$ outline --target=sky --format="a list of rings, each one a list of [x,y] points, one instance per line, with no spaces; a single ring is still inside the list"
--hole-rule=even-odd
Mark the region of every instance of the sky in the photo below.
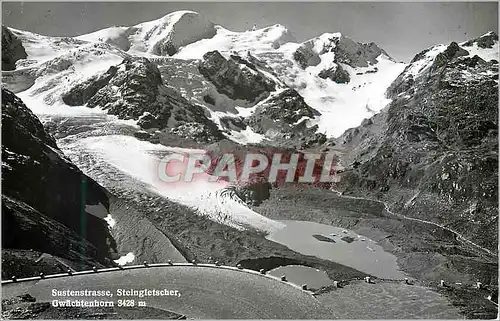
[[[432,45],[454,41],[459,42],[477,37],[491,30],[498,32],[498,2],[492,2],[151,2],[147,3],[141,2],[2,2],[2,23],[8,26],[49,36],[76,36],[114,25],[119,26],[129,26],[142,22],[156,19],[176,10],[192,10],[204,15],[211,21],[233,31],[242,31],[251,29],[254,23],[260,28],[279,23],[286,26],[295,36],[301,42],[327,32],[339,32],[359,42],[375,42],[396,60],[408,62],[416,54]]]

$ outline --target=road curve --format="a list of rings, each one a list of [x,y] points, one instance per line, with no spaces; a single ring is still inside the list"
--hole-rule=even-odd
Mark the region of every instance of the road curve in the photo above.
[[[391,211],[387,203],[383,201],[361,197],[344,195],[339,191],[331,189],[332,191],[342,198],[364,200],[376,202],[384,205],[386,211],[390,214],[397,217],[404,219],[423,223],[430,224],[443,229],[455,235],[458,239],[475,247],[483,252],[493,256],[494,257],[498,257],[495,253],[473,242],[466,238],[456,231],[438,223],[437,223],[416,218],[409,217],[402,214],[396,213]]]
[[[331,310],[324,306],[308,292],[275,278],[261,275],[256,272],[232,268],[183,264],[170,266],[154,266],[139,268],[114,269],[97,273],[75,273],[71,276],[57,277],[46,276],[46,278],[24,282],[3,282],[2,287],[2,298],[9,298],[25,292],[36,298],[37,302],[51,302],[55,299],[60,300],[92,300],[96,298],[70,297],[53,297],[51,293],[52,289],[63,290],[109,290],[114,294],[112,298],[97,298],[98,300],[113,300],[117,304],[118,299],[132,299],[145,301],[148,306],[171,311],[191,318],[212,319],[230,318],[261,319],[330,319],[335,317]],[[117,297],[117,289],[157,289],[178,290],[181,296],[153,296],[141,298],[135,297]]]

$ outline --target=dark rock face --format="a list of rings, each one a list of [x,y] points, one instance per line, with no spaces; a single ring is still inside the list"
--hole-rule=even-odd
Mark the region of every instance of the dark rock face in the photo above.
[[[469,52],[461,48],[456,42],[452,42],[446,49],[446,50],[436,56],[433,66],[433,68],[439,68],[445,65],[451,60],[457,58],[461,56],[466,56],[470,53]]]
[[[149,112],[145,112],[138,120],[138,124],[141,128],[145,129],[158,128],[159,126],[157,120],[154,115],[153,115]]]
[[[207,103],[211,105],[215,105],[216,102],[214,98],[207,94],[203,96],[203,100]]]
[[[315,138],[321,140],[317,135],[324,136],[323,134],[316,134],[317,126],[308,128],[305,124],[307,119],[312,119],[321,114],[318,111],[307,105],[301,96],[294,89],[286,89],[278,95],[259,106],[253,114],[245,120],[246,122],[255,132],[272,136],[273,140],[281,146],[297,147],[300,148],[313,146]]]
[[[93,266],[112,266],[112,263],[108,257],[103,257],[103,253],[91,243],[66,226],[55,220],[41,213],[24,202],[2,195],[2,228],[3,232],[2,243],[2,264],[4,267],[10,263],[9,259],[3,256],[5,250],[10,250],[14,249],[23,250],[33,249],[40,252],[50,254],[70,261],[69,263],[77,269],[89,269]],[[37,275],[35,274],[24,274],[18,269],[11,268],[9,273],[16,273],[10,275],[2,273],[2,276],[8,278],[13,275],[28,277]],[[45,269],[47,273],[55,273],[60,272],[52,266]]]
[[[264,123],[266,119],[272,122],[281,122],[284,128],[292,127],[300,120],[304,117],[313,118],[320,115],[318,111],[307,105],[302,97],[293,89],[287,89],[257,108],[255,112],[248,118],[248,123],[257,133],[264,133],[267,129]]]
[[[3,248],[34,249],[56,255],[77,262],[81,260],[87,267],[97,261],[106,265],[111,265],[110,257],[115,251],[114,241],[110,235],[107,224],[104,220],[89,213],[89,207],[96,206],[106,212],[109,207],[109,201],[107,191],[84,174],[63,155],[50,135],[46,133],[42,125],[36,117],[12,92],[2,89],[2,133],[3,137],[2,150],[2,216]]]
[[[143,115],[144,112],[150,112],[154,114],[160,114],[160,122],[166,123],[170,115],[170,108],[163,108],[158,100],[159,92],[159,88],[162,84],[161,76],[155,65],[146,59],[143,58],[139,59],[126,59],[119,65],[115,67],[118,71],[113,75],[110,73],[111,77],[104,75],[90,82],[95,88],[98,80],[103,80],[104,86],[91,96],[87,103],[87,107],[94,107],[98,105],[122,119],[136,119]],[[74,87],[72,91],[76,91],[79,89]],[[84,86],[80,89],[88,88],[88,86]],[[104,81],[107,77],[108,81]]]
[[[316,125],[310,128],[303,132],[306,134],[304,135],[300,138],[299,144],[301,145],[297,146],[301,149],[303,149],[318,146],[325,144],[327,142],[327,138],[325,134],[321,133],[317,133],[317,125]]]
[[[111,114],[116,115],[122,119],[138,119],[138,125],[145,129],[156,128],[162,130],[170,130],[173,134],[182,135],[194,135],[185,138],[199,139],[203,142],[212,142],[223,138],[222,134],[214,123],[208,119],[202,107],[190,103],[173,89],[164,85],[160,72],[155,64],[144,58],[133,59],[128,57],[120,64],[112,67],[105,73],[92,78],[74,87],[62,97],[68,105],[81,105],[86,103],[88,107],[100,106]]]
[[[167,56],[172,56],[178,52],[178,48],[175,47],[173,43],[170,39],[165,39],[165,40],[155,45],[154,50],[157,54]]]
[[[337,64],[337,67],[324,70],[321,71],[318,75],[320,78],[325,79],[329,79],[335,82],[340,84],[349,83],[350,79],[350,75],[349,74],[340,64]]]
[[[198,67],[199,72],[208,80],[214,84],[219,93],[223,94],[234,100],[240,99],[252,102],[259,101],[268,96],[270,92],[275,90],[275,83],[271,80],[267,78],[251,63],[238,56],[234,55],[229,59],[226,60],[218,51],[213,51],[205,54]]]
[[[380,54],[384,54],[388,56],[386,52],[379,47],[374,43],[364,44],[356,42],[349,38],[344,36],[342,36],[337,42],[334,50],[336,54],[336,62],[344,63],[354,68],[357,67],[367,67],[371,64],[376,64],[376,59]]]
[[[452,228],[477,243],[497,253],[498,237],[498,82],[498,61],[487,62],[478,57],[463,57],[465,51],[453,42],[446,50],[437,56],[430,66],[414,78],[403,72],[388,90],[388,96],[393,100],[386,110],[372,118],[371,122],[347,132],[340,138],[346,149],[345,159],[350,166],[339,185],[345,189],[390,200],[393,210],[406,215],[440,223]],[[414,61],[422,59],[425,52],[415,56]]]
[[[16,67],[16,61],[27,58],[27,55],[21,41],[6,27],[2,25],[2,70],[14,70]]]
[[[304,69],[310,66],[314,66],[318,65],[321,61],[320,57],[319,56],[313,49],[313,44],[310,42],[306,42],[306,43],[302,45],[294,52],[293,56],[294,60],[298,62],[301,68]]]
[[[108,84],[112,77],[116,74],[117,70],[116,66],[112,66],[103,74],[94,76],[86,81],[74,87],[68,92],[62,95],[62,99],[67,105],[74,106],[83,105],[87,102],[102,88]]]
[[[330,79],[335,82],[340,83],[347,83],[351,80],[348,72],[339,64],[344,64],[354,68],[359,67],[366,67],[377,63],[377,57],[384,53],[390,59],[386,52],[379,47],[374,43],[365,44],[356,42],[349,38],[344,36],[334,36],[327,38],[323,37],[308,41],[304,43],[294,52],[293,57],[302,69],[312,66],[317,66],[321,61],[320,55],[330,52],[336,53],[333,62],[339,66],[323,70],[317,75],[324,79]],[[367,73],[372,73],[377,72],[377,69],[367,71]],[[321,44],[316,42],[321,40]]]
[[[244,202],[249,205],[254,206],[259,206],[262,202],[270,197],[271,184],[267,182],[259,182],[245,186],[241,186],[235,189],[236,195]]]

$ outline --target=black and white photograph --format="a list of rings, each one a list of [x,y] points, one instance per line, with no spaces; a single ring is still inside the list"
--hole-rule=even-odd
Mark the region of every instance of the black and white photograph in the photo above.
[[[2,1],[1,138],[1,319],[157,319],[498,319],[499,251],[498,145],[499,79],[498,2],[140,2],[136,1],[44,2]]]

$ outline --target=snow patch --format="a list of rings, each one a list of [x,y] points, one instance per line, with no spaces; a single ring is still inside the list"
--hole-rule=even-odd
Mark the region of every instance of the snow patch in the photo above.
[[[128,263],[132,263],[135,259],[135,255],[131,252],[130,252],[125,255],[126,256],[122,256],[118,259],[113,261],[116,263],[121,266],[123,266],[127,264]]]
[[[410,64],[408,68],[405,73],[414,77],[414,78],[421,74],[425,69],[429,68],[432,64],[437,55],[445,51],[448,46],[441,44],[433,47],[425,53],[424,57]]]
[[[128,28],[129,27],[118,27],[114,26],[114,27],[105,28],[105,29],[98,30],[94,32],[75,37],[77,39],[90,42],[104,42],[107,40],[115,40],[121,37],[123,34]]]
[[[472,46],[463,46],[464,43],[461,43],[460,46],[469,52],[469,57],[472,57],[476,55],[480,57],[482,59],[486,61],[495,60],[499,61],[499,42],[495,41],[494,45],[490,48],[480,48],[475,41]]]
[[[267,138],[263,135],[255,132],[248,126],[244,130],[240,131],[240,132],[232,130],[231,132],[230,139],[240,144],[246,145],[249,144],[254,144],[259,143],[266,139]]]
[[[250,52],[263,52],[277,49],[282,45],[291,41],[295,41],[295,37],[283,25],[276,25],[261,29],[253,31],[239,32],[230,31],[220,26],[216,26],[216,35],[209,39],[204,39],[188,45],[180,49],[178,53],[172,57],[180,59],[201,59],[205,53],[216,50],[224,54],[225,53],[235,52],[243,56]]]
[[[109,213],[104,219],[108,224],[109,227],[112,228],[116,225],[116,221]]]

